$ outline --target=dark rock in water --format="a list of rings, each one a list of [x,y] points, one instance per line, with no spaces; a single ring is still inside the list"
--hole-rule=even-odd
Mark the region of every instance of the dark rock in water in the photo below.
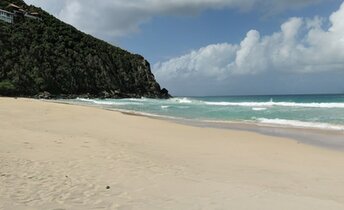
[[[35,98],[42,99],[51,99],[52,97],[52,96],[49,92],[45,91],[41,93],[39,93],[39,94],[35,96]]]
[[[111,98],[112,96],[109,92],[105,91],[104,90],[101,94],[101,98],[105,98],[103,99],[107,98]]]
[[[162,98],[166,98],[167,99],[171,97],[169,94],[168,90],[164,88],[161,90],[161,92]]]
[[[24,96],[28,97],[39,96],[48,99],[48,94],[40,94],[48,91],[51,98],[73,98],[77,97],[94,98],[124,98],[129,97],[170,98],[168,91],[160,87],[151,71],[150,65],[141,55],[133,54],[79,31],[70,25],[66,24],[39,8],[27,5],[21,0],[5,0],[0,2],[0,9],[6,9],[8,3],[15,3],[26,11],[40,13],[41,21],[29,19],[18,20],[13,24],[6,23],[0,20],[0,95],[9,96]]]

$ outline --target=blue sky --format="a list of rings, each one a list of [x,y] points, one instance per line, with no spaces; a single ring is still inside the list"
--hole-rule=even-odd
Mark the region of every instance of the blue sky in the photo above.
[[[277,1],[265,0],[167,0],[163,1],[153,0],[101,0],[26,0],[27,3],[42,7],[57,17],[83,31],[135,53],[141,54],[151,63],[153,72],[161,85],[168,88],[173,95],[239,95],[270,94],[339,93],[344,93],[344,5],[342,0],[281,0]]]
[[[192,49],[196,49],[211,44],[227,42],[234,43],[239,43],[249,30],[254,29],[259,31],[264,35],[270,34],[278,30],[281,24],[290,17],[310,17],[319,16],[328,17],[334,11],[339,8],[342,1],[333,1],[329,0],[321,3],[298,9],[284,11],[278,14],[265,16],[261,10],[244,11],[240,11],[233,9],[227,9],[207,10],[196,16],[184,16],[180,17],[172,16],[154,18],[150,21],[142,25],[139,32],[113,40],[109,36],[108,39],[126,49],[143,55],[152,63],[168,59],[188,52]]]

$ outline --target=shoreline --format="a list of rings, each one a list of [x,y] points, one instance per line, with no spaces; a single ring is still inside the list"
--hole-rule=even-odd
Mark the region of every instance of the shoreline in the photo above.
[[[242,210],[249,209],[262,209],[266,210],[285,209],[302,210],[306,209],[321,210],[325,209],[340,210],[344,209],[344,152],[312,145],[300,144],[292,138],[270,136],[248,131],[190,126],[172,122],[127,114],[86,106],[82,106],[27,99],[0,98],[0,210],[64,209],[85,210],[105,209],[114,210],[124,209],[141,210],[177,209],[184,210],[215,209],[223,210],[230,209]]]
[[[217,121],[205,120],[187,119],[175,117],[159,115],[135,111],[133,111],[108,107],[103,105],[78,103],[68,102],[56,100],[44,100],[42,101],[57,103],[80,106],[91,107],[109,111],[118,112],[124,114],[166,121],[183,125],[205,128],[212,128],[242,131],[248,131],[269,136],[290,138],[300,143],[341,151],[344,151],[344,131],[333,130],[329,129],[322,129],[290,126],[286,125],[279,125],[245,121]]]

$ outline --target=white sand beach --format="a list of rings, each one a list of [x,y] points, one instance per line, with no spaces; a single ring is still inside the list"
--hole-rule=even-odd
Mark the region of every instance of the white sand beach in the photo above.
[[[82,106],[60,104],[29,99],[0,98],[0,210],[94,210],[98,209],[139,210],[216,210],[245,210],[344,210],[344,153],[323,148],[303,144],[291,139],[267,136],[251,132],[195,127],[144,117],[127,115],[117,112]]]

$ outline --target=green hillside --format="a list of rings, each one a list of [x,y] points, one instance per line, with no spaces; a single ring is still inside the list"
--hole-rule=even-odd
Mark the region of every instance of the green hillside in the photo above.
[[[165,98],[169,97],[166,89],[162,90],[151,72],[149,63],[140,55],[133,54],[79,31],[73,27],[57,19],[41,9],[27,5],[21,0],[10,1],[16,4],[28,12],[38,12],[42,19],[41,21],[28,18],[17,17],[15,23],[11,24],[0,21],[0,95],[11,96],[34,96],[46,91],[56,97],[75,97],[85,95],[89,97],[144,97]],[[0,0],[0,8],[5,10],[10,2]]]

